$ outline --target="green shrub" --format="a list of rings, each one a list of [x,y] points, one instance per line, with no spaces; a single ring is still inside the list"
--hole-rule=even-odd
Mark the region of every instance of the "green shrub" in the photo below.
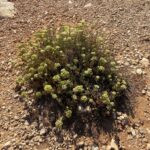
[[[59,113],[55,113],[56,119],[55,125],[59,128],[61,128],[65,120],[72,118],[72,116],[78,114],[82,115],[80,112],[82,107],[84,109],[84,113],[91,113],[95,112],[99,113],[100,110],[105,110],[102,112],[109,113],[114,111],[118,98],[121,97],[127,88],[126,82],[118,75],[118,71],[116,68],[116,63],[112,57],[110,52],[105,45],[101,37],[99,37],[88,30],[86,26],[83,22],[81,22],[75,26],[62,26],[58,29],[49,29],[40,31],[36,33],[30,41],[20,46],[21,50],[20,54],[22,63],[22,69],[23,73],[21,78],[19,78],[17,84],[21,86],[23,85],[28,87],[28,89],[32,89],[34,94],[35,98],[41,101],[49,100],[49,103],[56,103],[58,107],[57,110]]]

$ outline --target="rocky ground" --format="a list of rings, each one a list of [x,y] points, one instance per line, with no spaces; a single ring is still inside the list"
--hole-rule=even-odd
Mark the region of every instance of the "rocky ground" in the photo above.
[[[78,0],[29,0],[24,1],[20,0],[11,0],[14,4],[15,8],[15,12],[11,10],[11,16],[9,10],[14,8],[8,9],[6,0],[3,0],[4,3],[0,2],[0,149],[7,150],[21,149],[24,150],[53,150],[57,149],[62,150],[72,150],[76,149],[93,150],[110,150],[112,146],[116,150],[120,148],[128,150],[150,150],[150,70],[150,4],[150,0],[116,0],[108,0],[110,1],[102,0],[84,1]],[[79,136],[68,131],[63,131],[63,136],[56,136],[54,128],[47,128],[43,126],[42,121],[38,130],[36,121],[31,124],[26,120],[28,113],[24,108],[23,102],[20,102],[18,96],[15,92],[15,79],[20,72],[13,67],[16,62],[18,51],[17,44],[27,38],[35,31],[40,28],[50,25],[58,25],[63,22],[72,23],[79,21],[80,19],[84,19],[96,29],[105,33],[106,39],[114,46],[115,50],[116,59],[121,67],[126,69],[124,74],[130,78],[131,90],[130,101],[133,105],[132,114],[125,112],[124,113],[118,112],[115,118],[117,126],[117,130],[114,135],[110,128],[105,127],[110,130],[101,130],[96,141],[93,137],[83,136]]]

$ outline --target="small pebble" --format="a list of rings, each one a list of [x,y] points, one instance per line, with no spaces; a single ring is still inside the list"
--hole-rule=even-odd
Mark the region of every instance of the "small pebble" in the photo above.
[[[84,8],[87,8],[92,6],[92,3],[89,3],[85,5]]]
[[[137,69],[136,72],[138,75],[142,75],[143,73],[142,69]]]

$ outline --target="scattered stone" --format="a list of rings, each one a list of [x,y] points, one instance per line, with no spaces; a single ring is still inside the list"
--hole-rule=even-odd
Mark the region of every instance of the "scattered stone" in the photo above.
[[[124,64],[125,66],[129,66],[131,64],[129,62],[125,62]]]
[[[14,7],[14,3],[10,2],[9,2],[6,0],[1,0],[0,3],[0,17],[14,17],[14,16],[16,12]]]
[[[92,3],[89,3],[85,5],[84,8],[88,8],[92,6]]]
[[[24,124],[27,126],[29,126],[29,122],[27,121],[26,120]]]
[[[4,106],[2,106],[2,109],[6,109],[6,107]]]
[[[6,142],[3,146],[2,149],[8,149],[11,145],[11,141]]]
[[[83,147],[84,145],[84,141],[80,141],[76,144],[77,146],[78,147]]]
[[[69,1],[68,3],[70,4],[74,3],[70,0]]]
[[[143,73],[142,69],[137,69],[136,72],[138,75],[142,75]]]
[[[48,131],[44,128],[43,127],[40,131],[40,135],[45,135],[47,132]]]
[[[97,145],[93,145],[95,146],[92,146],[92,150],[99,150],[99,147]]]
[[[150,91],[148,91],[147,94],[148,97],[150,97]]]
[[[73,137],[73,139],[76,139],[78,136],[76,133]]]
[[[134,137],[136,137],[136,133],[135,129],[131,128],[130,131],[131,131],[131,135]]]
[[[110,144],[111,145],[107,146],[106,150],[119,150],[119,148],[114,139],[112,139]]]
[[[146,94],[146,90],[143,89],[142,92],[143,96],[144,95]]]
[[[19,117],[18,116],[14,116],[15,121],[16,120],[19,120]]]
[[[16,94],[14,96],[15,99],[19,98],[19,96],[20,95]]]
[[[150,150],[150,143],[148,143],[146,149],[149,150]]]
[[[142,141],[145,143],[148,143],[148,140],[145,138],[144,137]]]
[[[129,124],[129,120],[127,114],[119,112],[117,114],[118,116],[117,117],[118,123],[122,125],[123,126],[125,126]]]
[[[123,120],[128,118],[127,114],[122,114],[116,119],[121,120]]]
[[[143,58],[140,62],[143,67],[148,67],[149,65],[149,60],[147,58]]]
[[[106,150],[106,146],[104,144],[101,148],[102,150]]]
[[[35,136],[34,139],[35,142],[42,142],[42,140],[40,136]]]

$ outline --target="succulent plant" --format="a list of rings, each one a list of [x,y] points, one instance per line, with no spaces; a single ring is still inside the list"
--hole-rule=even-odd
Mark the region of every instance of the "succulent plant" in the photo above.
[[[62,26],[58,29],[52,28],[43,30],[36,33],[34,37],[28,42],[23,44],[20,48],[21,49],[20,56],[21,56],[22,76],[18,78],[17,85],[21,86],[25,86],[33,90],[34,96],[36,99],[43,101],[48,101],[48,103],[54,103],[58,107],[55,111],[56,120],[55,124],[57,128],[62,128],[64,121],[68,120],[75,114],[79,112],[93,113],[93,115],[99,110],[103,107],[105,107],[106,113],[113,111],[115,108],[118,98],[124,94],[128,86],[125,80],[120,76],[116,70],[116,65],[117,65],[105,43],[103,38],[89,31],[86,27],[85,22],[81,22],[75,26]],[[22,96],[26,97],[26,93],[22,93]]]
[[[68,106],[65,111],[65,115],[67,118],[71,118],[72,114],[72,110],[71,109],[70,110]]]
[[[77,85],[77,86],[73,88],[73,92],[76,93],[82,93],[84,90],[83,85]]]
[[[81,95],[81,102],[87,102],[88,99],[87,96],[83,95],[82,97]]]
[[[56,82],[60,81],[60,75],[56,74],[58,75],[55,75],[53,76],[53,80]]]
[[[42,97],[42,93],[40,92],[36,92],[36,96],[37,98],[41,98]]]
[[[65,69],[61,69],[61,73],[60,76],[64,79],[69,78],[69,72]]]
[[[59,129],[61,129],[63,125],[63,117],[61,117],[57,119],[55,123],[55,126]]]
[[[44,87],[44,91],[48,93],[52,93],[53,88],[52,87],[51,85],[45,85]]]
[[[84,71],[84,75],[87,76],[91,76],[93,73],[91,68],[88,68],[88,69]]]

